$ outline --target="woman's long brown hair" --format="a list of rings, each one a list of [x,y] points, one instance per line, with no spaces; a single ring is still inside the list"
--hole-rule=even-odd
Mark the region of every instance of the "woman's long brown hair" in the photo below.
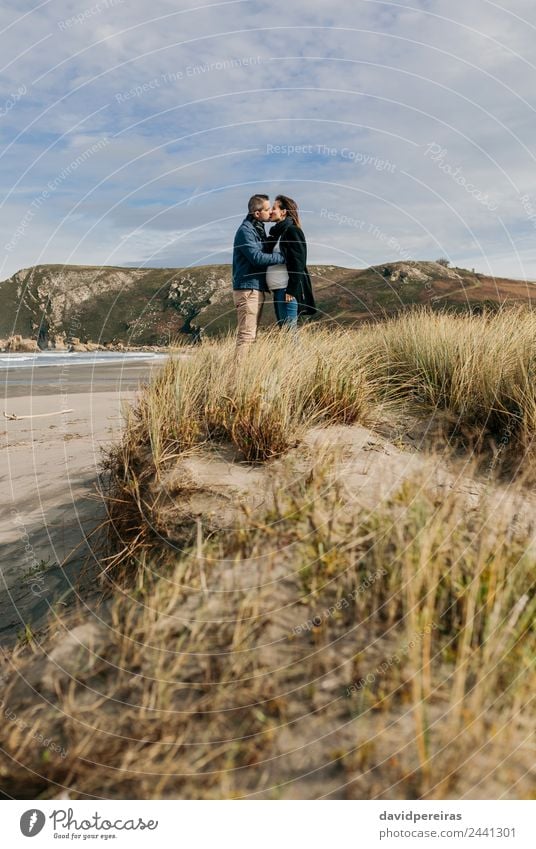
[[[279,202],[281,208],[286,210],[288,215],[292,220],[296,226],[301,228],[301,223],[298,208],[298,204],[290,197],[283,195],[276,195],[275,201]]]

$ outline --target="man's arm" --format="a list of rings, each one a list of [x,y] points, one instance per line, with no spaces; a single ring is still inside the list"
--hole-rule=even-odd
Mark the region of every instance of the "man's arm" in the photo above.
[[[286,261],[280,252],[266,253],[261,250],[258,242],[254,235],[245,229],[240,229],[237,234],[235,246],[248,260],[252,264],[259,267],[264,267],[277,264],[282,264]]]

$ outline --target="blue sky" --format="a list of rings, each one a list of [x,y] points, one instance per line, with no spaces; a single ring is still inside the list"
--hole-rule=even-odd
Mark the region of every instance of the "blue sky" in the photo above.
[[[373,0],[332,0],[328,3],[234,0],[222,3],[168,0],[48,0],[37,2],[4,1],[0,13],[2,82],[0,93],[0,230],[1,279],[35,263],[80,263],[98,265],[184,266],[230,261],[233,235],[253,191],[282,192],[299,200],[311,262],[361,267],[386,261],[448,257],[454,264],[498,275],[536,280],[536,124],[534,111],[536,10],[533,0],[509,0],[508,6],[488,0],[414,0],[408,3]]]

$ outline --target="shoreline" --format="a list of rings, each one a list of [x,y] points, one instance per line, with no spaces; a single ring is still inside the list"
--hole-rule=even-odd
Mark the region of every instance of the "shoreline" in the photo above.
[[[3,390],[3,401],[7,404],[13,398],[59,394],[114,392],[135,391],[141,381],[148,379],[154,370],[162,366],[166,359],[149,359],[127,363],[109,362],[80,364],[75,362],[58,365],[40,365],[34,368],[30,366],[0,369],[0,385]]]
[[[60,605],[62,609],[77,601],[83,605],[96,602],[100,596],[97,583],[98,565],[91,532],[107,518],[105,508],[98,495],[102,450],[119,438],[123,425],[122,407],[135,399],[139,387],[163,361],[143,361],[128,367],[109,364],[94,368],[75,366],[64,372],[56,367],[39,368],[39,379],[28,369],[14,369],[4,381],[4,410],[9,415],[37,417],[33,418],[2,419],[4,426],[0,448],[0,468],[7,491],[7,507],[0,521],[0,539],[3,550],[0,591],[0,645],[6,647],[14,644],[27,625],[33,630],[40,627],[50,612]],[[72,412],[55,415],[68,407]]]

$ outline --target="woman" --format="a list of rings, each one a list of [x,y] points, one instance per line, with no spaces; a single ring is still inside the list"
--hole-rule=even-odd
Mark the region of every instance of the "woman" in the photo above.
[[[268,266],[266,277],[267,286],[273,294],[275,312],[278,326],[288,328],[297,326],[298,313],[311,316],[316,314],[316,307],[313,294],[310,275],[307,269],[307,247],[299,216],[298,207],[295,201],[285,195],[278,195],[275,199],[270,218],[276,225],[271,228],[265,248],[267,252],[272,252],[277,245],[285,260],[285,265]]]

